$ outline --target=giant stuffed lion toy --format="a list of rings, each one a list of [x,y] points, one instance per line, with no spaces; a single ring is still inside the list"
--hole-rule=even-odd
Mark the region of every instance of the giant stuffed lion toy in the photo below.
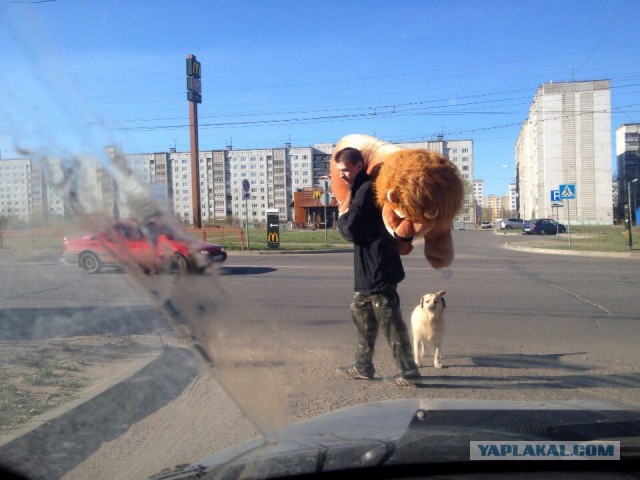
[[[362,152],[365,162],[365,169],[372,179],[375,194],[386,227],[395,238],[401,255],[405,255],[412,251],[413,239],[424,237],[424,254],[431,267],[438,269],[451,265],[454,257],[452,234],[453,219],[460,209],[463,201],[463,185],[456,166],[446,157],[434,151],[404,148],[366,135],[356,134],[344,137],[335,145],[334,154],[346,147],[356,148]],[[339,204],[341,214],[348,208],[350,193],[348,184],[340,178],[336,163],[332,157],[331,166],[332,192]]]

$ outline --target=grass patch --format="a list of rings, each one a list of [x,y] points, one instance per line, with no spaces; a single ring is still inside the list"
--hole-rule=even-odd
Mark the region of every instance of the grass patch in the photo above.
[[[280,245],[278,250],[296,250],[300,249],[309,250],[340,249],[348,249],[352,247],[352,244],[344,239],[336,229],[327,229],[325,238],[325,229],[311,230],[302,229],[300,230],[286,230],[280,229]],[[267,239],[267,229],[250,228],[248,232],[249,250],[269,250]],[[242,245],[238,242],[229,242],[224,244],[225,249],[230,250],[240,250]],[[245,238],[245,250],[246,248],[246,236]]]
[[[633,252],[640,252],[640,229],[636,227],[632,227],[632,249],[627,244],[627,238],[624,226],[571,226],[570,230],[571,242],[569,246],[569,233],[562,234],[558,236],[546,236],[544,241],[539,240],[535,242],[537,248],[557,249],[573,251]]]

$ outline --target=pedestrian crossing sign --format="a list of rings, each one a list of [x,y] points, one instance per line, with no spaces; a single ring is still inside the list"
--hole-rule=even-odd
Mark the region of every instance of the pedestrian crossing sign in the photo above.
[[[575,199],[576,197],[575,184],[563,184],[559,186],[560,198],[563,199]]]

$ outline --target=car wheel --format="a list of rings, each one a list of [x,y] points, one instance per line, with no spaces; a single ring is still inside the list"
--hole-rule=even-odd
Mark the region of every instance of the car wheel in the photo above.
[[[98,273],[102,270],[102,263],[97,255],[93,253],[89,252],[82,255],[79,262],[81,268],[86,271],[93,274]]]
[[[511,225],[507,225],[506,224],[505,229],[512,229],[513,227]]]
[[[546,235],[547,233],[545,229],[541,229],[540,234],[542,235]]]
[[[189,264],[187,259],[182,255],[176,252],[167,262],[165,266],[165,271],[172,274],[183,274],[188,272],[189,268]]]

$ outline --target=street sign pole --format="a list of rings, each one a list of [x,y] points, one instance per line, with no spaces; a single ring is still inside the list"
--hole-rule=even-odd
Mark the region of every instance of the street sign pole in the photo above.
[[[323,192],[324,198],[324,214],[325,236],[325,245],[329,244],[328,243],[327,222],[328,224],[327,214],[327,210],[328,186],[328,182],[326,179],[324,182],[324,194]]]
[[[570,247],[571,245],[570,219],[570,206],[568,200],[571,199],[576,199],[576,191],[575,184],[563,184],[559,186],[560,198],[563,200],[567,200],[567,221],[568,243]]]
[[[631,201],[631,184],[630,180],[627,184],[628,201],[625,210],[625,235],[627,238],[627,245],[631,251],[633,245],[632,234]]]
[[[320,182],[320,187],[324,190],[320,197],[321,202],[324,207],[324,215],[325,245],[328,245],[328,230],[327,223],[328,225],[327,212],[327,204],[330,202],[331,198],[329,191],[330,184],[329,177],[323,176],[319,178]]]
[[[245,199],[245,222],[246,238],[246,242],[247,250],[249,250],[249,236],[248,219],[249,221],[248,212],[248,199],[250,198],[251,186],[249,180],[245,178],[242,181],[243,198]]]
[[[571,241],[570,222],[570,207],[568,199],[567,202],[567,217],[568,221],[567,225],[568,239],[568,245],[571,246]]]
[[[195,55],[189,54],[186,60],[187,86],[187,97],[189,104],[190,134],[190,153],[192,198],[191,198],[193,217],[193,224],[195,228],[202,228],[202,222],[200,184],[199,159],[198,122],[197,104],[202,102],[201,91],[201,64],[196,59]]]

